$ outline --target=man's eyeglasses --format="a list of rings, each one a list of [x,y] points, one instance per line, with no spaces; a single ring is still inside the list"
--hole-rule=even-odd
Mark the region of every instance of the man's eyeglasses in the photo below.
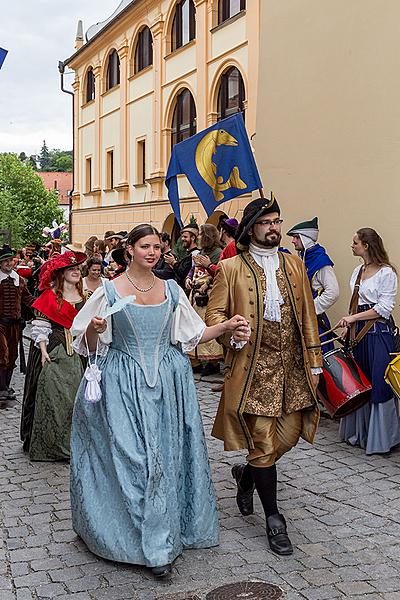
[[[275,226],[279,226],[283,223],[283,219],[276,219],[272,221],[267,219],[265,220],[261,220],[256,222],[255,225],[260,225],[268,227]]]

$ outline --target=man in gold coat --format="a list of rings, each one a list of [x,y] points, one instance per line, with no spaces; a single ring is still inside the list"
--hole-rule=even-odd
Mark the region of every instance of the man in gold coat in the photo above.
[[[238,332],[234,338],[227,336],[219,340],[227,349],[224,387],[213,430],[213,436],[223,440],[226,451],[248,449],[247,464],[233,466],[232,474],[237,484],[237,503],[242,515],[253,514],[253,492],[257,490],[265,512],[268,538],[271,550],[282,555],[292,554],[293,550],[287,531],[285,519],[277,508],[277,480],[276,461],[297,444],[300,438],[313,442],[319,419],[319,413],[315,392],[322,364],[322,356],[312,294],[304,265],[298,257],[278,250],[281,237],[281,218],[278,204],[272,195],[271,201],[261,197],[246,206],[238,231],[237,242],[238,256],[219,262],[206,313],[207,326],[221,323],[235,314],[242,314],[249,321],[249,332]]]

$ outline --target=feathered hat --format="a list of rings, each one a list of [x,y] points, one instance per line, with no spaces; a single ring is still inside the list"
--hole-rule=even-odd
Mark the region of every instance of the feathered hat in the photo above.
[[[61,255],[57,255],[44,263],[40,270],[39,279],[39,290],[42,291],[51,287],[51,283],[55,275],[56,271],[81,264],[86,260],[87,256],[81,252],[76,252],[68,251]]]

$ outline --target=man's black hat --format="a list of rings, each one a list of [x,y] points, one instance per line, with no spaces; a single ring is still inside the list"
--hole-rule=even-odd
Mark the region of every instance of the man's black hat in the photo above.
[[[257,219],[262,216],[272,213],[278,213],[280,216],[280,208],[274,195],[271,191],[271,199],[263,198],[258,198],[249,203],[244,210],[242,219],[237,230],[236,245],[238,251],[240,252],[249,247],[250,243],[250,238],[249,231]]]
[[[9,258],[13,258],[16,254],[15,250],[13,250],[10,246],[6,245],[3,245],[0,249],[0,261],[5,260]]]

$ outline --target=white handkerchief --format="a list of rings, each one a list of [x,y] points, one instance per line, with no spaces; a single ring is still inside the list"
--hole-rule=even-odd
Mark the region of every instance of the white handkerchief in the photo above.
[[[126,297],[121,298],[115,302],[112,306],[108,307],[102,316],[105,319],[118,312],[123,309],[126,305],[136,300],[136,296],[135,295],[131,295]]]

